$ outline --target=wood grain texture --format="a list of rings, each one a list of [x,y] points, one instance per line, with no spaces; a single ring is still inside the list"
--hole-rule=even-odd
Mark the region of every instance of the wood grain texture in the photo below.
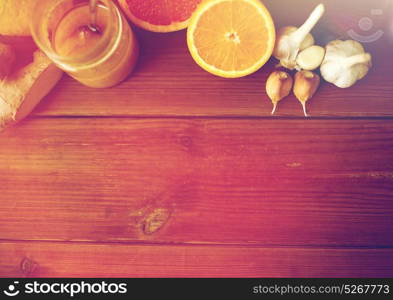
[[[392,37],[389,33],[391,9],[385,0],[360,0],[354,1],[330,0],[325,2],[329,11],[314,32],[320,45],[337,37],[348,39],[348,29],[357,28],[361,17],[370,16],[371,8],[382,9],[384,15],[372,18],[375,30],[384,29],[384,38],[365,46],[373,55],[373,69],[366,79],[350,89],[342,90],[324,83],[308,107],[314,120],[296,120],[302,114],[300,104],[291,96],[280,104],[276,118],[267,118],[272,108],[264,92],[266,78],[276,63],[273,59],[261,70],[246,78],[231,80],[215,77],[200,69],[188,54],[184,31],[168,34],[157,34],[136,30],[142,49],[142,55],[135,73],[122,84],[112,89],[92,90],[66,76],[52,93],[35,110],[32,117],[0,134],[0,277],[38,276],[43,277],[112,277],[393,277],[393,84]],[[288,13],[288,0],[265,0],[278,26],[299,25],[319,0],[296,0],[296,13]],[[0,36],[0,41],[14,44],[18,57],[17,68],[27,64],[35,47],[31,39]]]
[[[294,248],[272,248],[236,246],[232,247],[224,246],[144,245],[100,244],[43,242],[0,242],[0,276],[7,277],[135,277],[391,277],[393,273],[393,249],[316,249]]]
[[[36,240],[142,241],[284,245],[393,246],[393,125],[393,121],[383,120],[338,120],[334,122],[321,120],[297,121],[214,119],[159,119],[63,118],[48,119],[41,118],[28,120],[4,133],[0,139],[0,220],[0,238]]]

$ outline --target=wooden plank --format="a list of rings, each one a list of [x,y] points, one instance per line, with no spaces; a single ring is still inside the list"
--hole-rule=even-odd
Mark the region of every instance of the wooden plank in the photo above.
[[[213,116],[270,116],[271,105],[264,91],[266,79],[277,63],[273,58],[267,66],[249,77],[234,80],[219,78],[209,74],[198,67],[187,51],[185,31],[167,34],[150,33],[136,29],[142,48],[142,54],[136,71],[126,82],[112,89],[98,90],[84,87],[72,79],[65,77],[52,93],[44,100],[33,114],[41,116]],[[327,0],[328,12],[322,23],[316,30],[319,41],[322,45],[327,40],[339,37],[348,38],[348,28],[356,28],[358,22],[362,16],[369,16],[372,8],[383,8],[383,16],[374,16],[375,29],[386,31],[384,37],[374,43],[366,44],[366,48],[374,54],[373,69],[367,78],[353,88],[343,90],[324,83],[314,99],[310,103],[309,111],[312,116],[337,117],[364,117],[393,116],[393,72],[393,60],[390,59],[392,39],[387,30],[388,8],[382,5],[385,1],[355,1],[347,1]],[[270,8],[278,26],[300,24],[318,1],[301,0],[296,2],[296,13],[288,14],[288,2],[275,0],[265,2]],[[292,95],[280,104],[277,116],[302,116],[301,106]],[[20,38],[17,43],[21,47]],[[28,48],[32,46],[27,42]]]
[[[393,120],[328,121],[320,120],[290,120],[278,122],[273,120],[221,119],[186,119],[38,118],[28,120],[2,134],[0,138],[0,239],[43,239],[93,241],[150,241],[200,243],[240,243],[274,245],[298,245],[393,246],[393,241]]]
[[[236,246],[232,247],[224,246],[144,245],[67,243],[44,242],[0,242],[0,276],[5,277],[157,277],[370,277],[391,277],[393,273],[393,249],[316,249],[294,248],[269,248]]]

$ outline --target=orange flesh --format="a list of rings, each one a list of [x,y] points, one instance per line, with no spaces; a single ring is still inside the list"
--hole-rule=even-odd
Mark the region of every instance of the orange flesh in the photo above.
[[[268,45],[267,41],[269,36],[268,27],[264,20],[253,5],[242,1],[225,1],[213,6],[202,15],[199,20],[193,35],[195,45],[201,58],[208,64],[224,71],[245,70],[249,68],[265,54],[268,50]]]

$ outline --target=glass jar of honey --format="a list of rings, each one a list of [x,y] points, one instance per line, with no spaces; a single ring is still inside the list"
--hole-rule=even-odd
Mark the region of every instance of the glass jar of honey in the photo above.
[[[33,38],[39,47],[58,67],[83,84],[90,87],[101,88],[111,87],[123,81],[132,71],[136,63],[139,52],[138,42],[128,23],[117,6],[110,0],[98,0],[94,11],[96,15],[94,16],[95,24],[91,24],[92,12],[89,0],[38,0],[33,13],[31,28]]]

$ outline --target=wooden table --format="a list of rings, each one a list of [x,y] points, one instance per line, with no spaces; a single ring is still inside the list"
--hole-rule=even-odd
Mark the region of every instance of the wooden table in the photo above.
[[[116,88],[101,90],[88,89],[67,76],[26,120],[0,134],[0,276],[51,276],[210,277],[214,276],[269,277],[392,277],[393,271],[393,74],[392,46],[388,34],[375,43],[365,45],[374,55],[374,66],[368,77],[351,89],[342,90],[325,83],[309,104],[310,119],[303,118],[300,103],[292,96],[282,102],[275,117],[270,117],[271,105],[264,92],[265,80],[277,62],[273,61],[250,77],[232,80],[218,78],[203,71],[194,63],[187,50],[184,31],[170,34],[155,34],[136,30],[143,50],[134,75]],[[278,24],[285,23],[278,9],[269,2]],[[316,1],[304,1],[299,7],[309,12]],[[19,48],[32,47],[26,39],[15,39]],[[297,25],[305,14],[290,16]]]

